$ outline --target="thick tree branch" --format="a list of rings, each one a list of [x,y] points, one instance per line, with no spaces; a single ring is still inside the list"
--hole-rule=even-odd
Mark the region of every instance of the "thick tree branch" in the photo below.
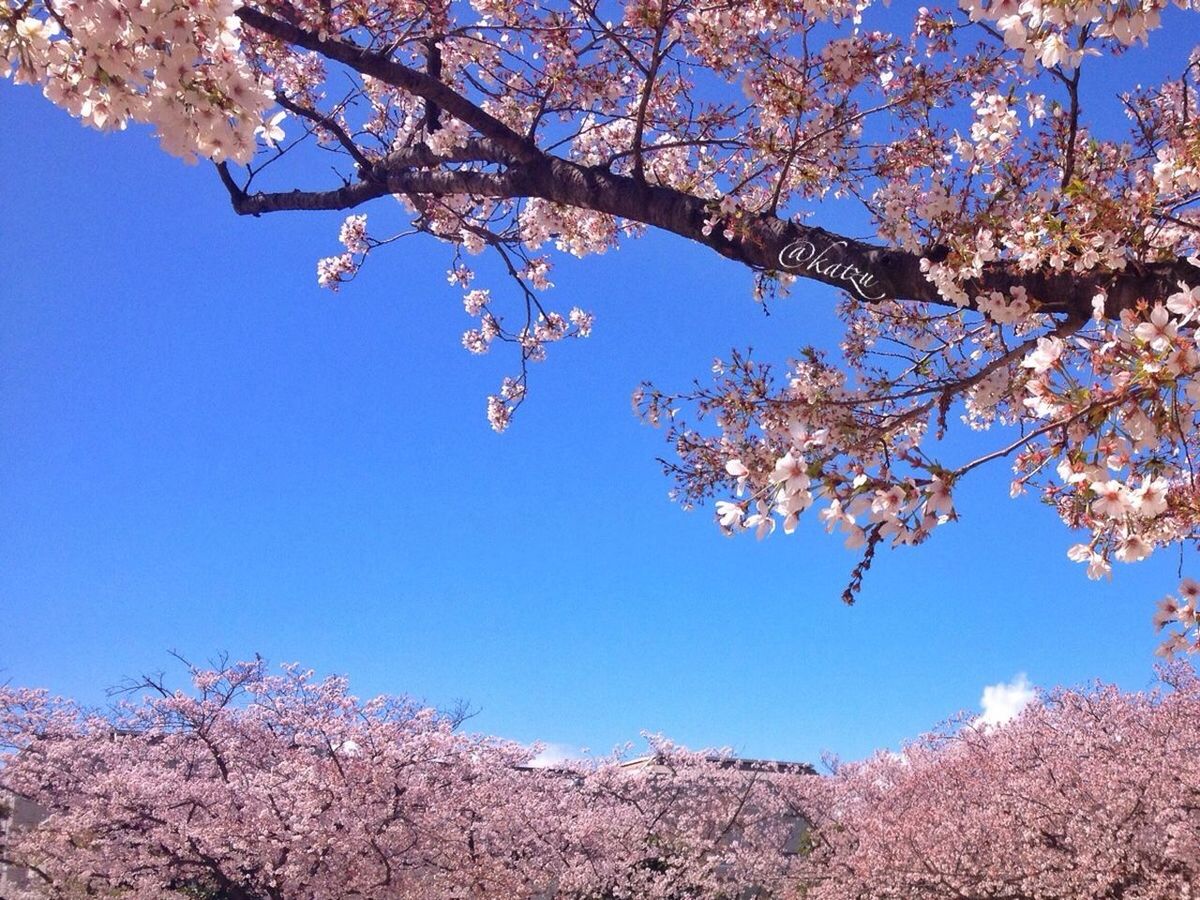
[[[640,183],[632,178],[552,157],[498,174],[463,170],[419,171],[376,168],[377,180],[358,182],[336,190],[234,196],[234,209],[242,215],[291,210],[349,209],[386,194],[407,193],[441,196],[465,194],[496,199],[538,197],[573,207],[597,211],[664,229],[709,247],[724,256],[762,271],[783,271],[843,289],[850,287],[844,273],[850,268],[871,274],[873,296],[948,305],[924,275],[919,254],[875,245],[769,215],[748,216],[740,233],[727,240],[718,228],[705,236],[705,222],[711,213],[708,201],[676,190]],[[1007,292],[1020,285],[1041,302],[1045,312],[1083,317],[1090,315],[1092,299],[1102,290],[1108,294],[1107,311],[1114,316],[1143,298],[1163,298],[1176,291],[1181,280],[1197,281],[1197,270],[1184,260],[1142,265],[1128,271],[1085,273],[1023,272],[1013,263],[991,264],[969,288],[972,295],[996,290]],[[816,263],[788,269],[779,262],[784,249],[798,244],[809,245],[825,255]]]
[[[783,272],[849,290],[865,300],[898,299],[953,306],[941,296],[922,270],[922,254],[875,245],[764,213],[743,216],[732,239],[706,224],[713,214],[710,200],[596,167],[586,167],[549,154],[444,83],[379,54],[341,40],[325,39],[245,6],[236,14],[249,26],[291,44],[311,50],[420,97],[477,130],[496,161],[515,164],[502,173],[434,169],[440,162],[419,147],[376,165],[368,178],[332,191],[245,195],[222,173],[237,212],[248,215],[287,210],[348,209],[385,194],[470,195],[491,198],[541,198],[571,207],[596,211],[670,231],[760,271]],[[1181,259],[1133,266],[1121,272],[1026,272],[1010,261],[992,263],[965,288],[969,296],[1021,287],[1042,304],[1042,311],[1079,318],[1091,315],[1093,297],[1102,291],[1107,294],[1107,313],[1112,317],[1143,299],[1162,298],[1177,290],[1180,280],[1197,281],[1197,270]],[[854,290],[856,279],[869,278],[869,290]],[[425,171],[413,171],[413,165],[430,167]]]
[[[850,286],[846,277],[851,268],[873,276],[872,296],[953,305],[940,296],[921,268],[922,255],[875,245],[767,214],[747,216],[732,239],[726,239],[719,227],[705,236],[705,222],[712,213],[709,201],[672,189],[638,183],[635,179],[597,169],[589,169],[552,157],[538,167],[537,196],[573,206],[600,211],[667,230],[710,247],[725,256],[763,271],[783,271],[844,289]],[[1061,273],[1021,271],[1014,262],[989,264],[981,277],[967,287],[970,295],[1023,287],[1050,312],[1086,318],[1092,313],[1091,302],[1100,290],[1108,293],[1107,312],[1113,316],[1144,298],[1163,298],[1176,291],[1181,280],[1197,281],[1198,270],[1183,260],[1141,265],[1122,272]],[[780,259],[786,247],[807,244],[825,256],[815,264],[810,260],[797,267],[784,267]]]
[[[439,171],[419,170],[375,171],[375,176],[368,180],[357,181],[338,189],[325,191],[294,191],[270,193],[247,193],[237,185],[222,164],[218,169],[230,194],[234,210],[241,215],[259,215],[265,213],[285,211],[340,210],[352,209],[370,200],[391,194],[410,194],[440,196],[463,194],[498,199],[531,196],[528,170],[515,168],[503,173],[492,173],[469,170],[449,170]]]
[[[439,41],[432,37],[426,41],[427,55],[427,69],[426,74],[432,79],[440,82],[442,57]],[[427,99],[425,114],[425,132],[430,135],[440,127],[440,111],[435,101]]]

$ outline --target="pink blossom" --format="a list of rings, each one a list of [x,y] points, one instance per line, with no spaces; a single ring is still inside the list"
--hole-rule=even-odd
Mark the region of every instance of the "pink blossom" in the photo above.
[[[1153,349],[1161,351],[1167,348],[1175,338],[1177,333],[1177,325],[1171,321],[1166,308],[1160,304],[1156,304],[1151,312],[1149,320],[1138,325],[1134,332],[1135,336],[1149,344]]]
[[[1113,480],[1093,483],[1091,487],[1097,496],[1091,507],[1093,514],[1117,519],[1133,509],[1133,501],[1128,490],[1123,483]]]
[[[1190,288],[1181,283],[1179,292],[1171,295],[1167,298],[1166,305],[1167,309],[1181,318],[1181,322],[1189,322],[1195,319],[1200,309],[1200,285]]]
[[[1034,373],[1040,375],[1046,373],[1057,365],[1063,353],[1063,343],[1059,338],[1053,337],[1038,338],[1036,349],[1026,356],[1021,365],[1026,368],[1032,369]]]

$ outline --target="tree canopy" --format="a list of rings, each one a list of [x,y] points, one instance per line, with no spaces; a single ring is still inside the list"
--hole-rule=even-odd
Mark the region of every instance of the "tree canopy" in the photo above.
[[[32,870],[35,897],[204,897],[225,900],[323,900],[333,897],[421,900],[516,898],[802,898],[806,900],[1113,900],[1190,898],[1200,883],[1200,770],[1193,764],[1200,739],[1200,679],[1182,662],[1162,672],[1164,683],[1154,691],[1127,695],[1112,687],[1053,691],[1001,726],[960,716],[903,748],[819,775],[804,765],[743,764],[726,753],[696,753],[651,736],[651,755],[634,766],[619,755],[542,769],[529,767],[537,749],[463,731],[457,718],[400,697],[356,698],[344,678],[321,678],[293,665],[274,675],[256,660],[191,670],[191,687],[175,690],[157,676],[132,684],[127,699],[106,715],[32,689],[0,688],[0,786],[38,804],[46,815],[33,827],[14,830],[0,857]]]

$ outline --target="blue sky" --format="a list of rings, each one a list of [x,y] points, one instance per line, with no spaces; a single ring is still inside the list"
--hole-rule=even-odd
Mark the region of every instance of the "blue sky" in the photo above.
[[[1112,583],[1092,583],[1064,555],[1071,538],[1034,499],[1010,501],[1002,468],[981,472],[955,496],[963,518],[920,549],[882,553],[854,609],[837,600],[856,558],[810,526],[802,538],[722,539],[706,509],[686,515],[670,503],[655,457],[666,452],[661,435],[630,414],[629,394],[642,378],[681,388],[734,345],[780,361],[801,344],[833,340],[832,291],[806,286],[766,317],[750,297],[750,273],[680,239],[653,234],[604,257],[559,263],[553,300],[597,312],[592,339],[556,348],[534,372],[531,397],[507,435],[490,432],[482,404],[506,370],[505,358],[471,358],[458,345],[469,321],[445,275],[448,251],[428,240],[404,242],[379,256],[339,295],[315,286],[315,259],[336,252],[337,214],[236,218],[210,167],[188,167],[161,154],[146,133],[104,135],[83,129],[29,88],[0,87],[0,520],[0,676],[96,702],[122,677],[170,665],[170,648],[200,660],[222,650],[349,674],[359,694],[407,692],[439,704],[465,697],[482,711],[472,724],[483,731],[604,751],[648,729],[694,746],[729,746],[746,755],[813,761],[826,749],[850,758],[913,735],[959,709],[976,707],[983,687],[1025,673],[1040,686],[1100,678],[1138,689],[1153,679],[1152,602],[1176,585],[1176,555],[1118,568]],[[1156,45],[1164,51],[1119,70],[1140,77],[1179,67],[1187,37],[1176,27]]]

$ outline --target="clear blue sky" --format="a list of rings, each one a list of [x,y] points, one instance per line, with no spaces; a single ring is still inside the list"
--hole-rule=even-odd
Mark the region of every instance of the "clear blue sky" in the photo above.
[[[506,369],[504,358],[470,358],[458,345],[468,319],[445,277],[447,250],[428,240],[405,242],[373,259],[357,282],[335,296],[315,286],[314,260],[336,251],[337,214],[237,219],[210,167],[188,167],[161,154],[146,133],[104,135],[83,129],[28,87],[0,86],[0,676],[98,702],[121,677],[170,665],[169,648],[199,659],[223,650],[349,674],[358,693],[407,692],[439,704],[465,697],[483,710],[473,725],[488,732],[606,750],[648,728],[694,746],[729,746],[746,755],[813,760],[826,748],[852,758],[915,734],[956,710],[976,707],[982,687],[1024,672],[1040,686],[1102,678],[1136,689],[1152,680],[1152,602],[1175,585],[1175,555],[1119,568],[1112,583],[1092,583],[1064,555],[1071,538],[1034,499],[1010,501],[1002,469],[980,473],[956,497],[963,518],[921,549],[882,553],[855,609],[837,600],[856,558],[810,526],[803,539],[722,539],[707,509],[687,515],[671,504],[654,456],[665,453],[662,437],[630,414],[629,393],[642,378],[681,388],[735,344],[779,360],[803,343],[832,340],[831,291],[807,286],[766,318],[750,298],[750,273],[678,239],[651,235],[605,257],[560,263],[553,300],[598,313],[592,340],[556,348],[534,374],[531,399],[508,434],[494,436],[483,417],[483,399]],[[1119,64],[1138,78],[1181,67],[1189,22],[1157,36],[1156,54]]]

